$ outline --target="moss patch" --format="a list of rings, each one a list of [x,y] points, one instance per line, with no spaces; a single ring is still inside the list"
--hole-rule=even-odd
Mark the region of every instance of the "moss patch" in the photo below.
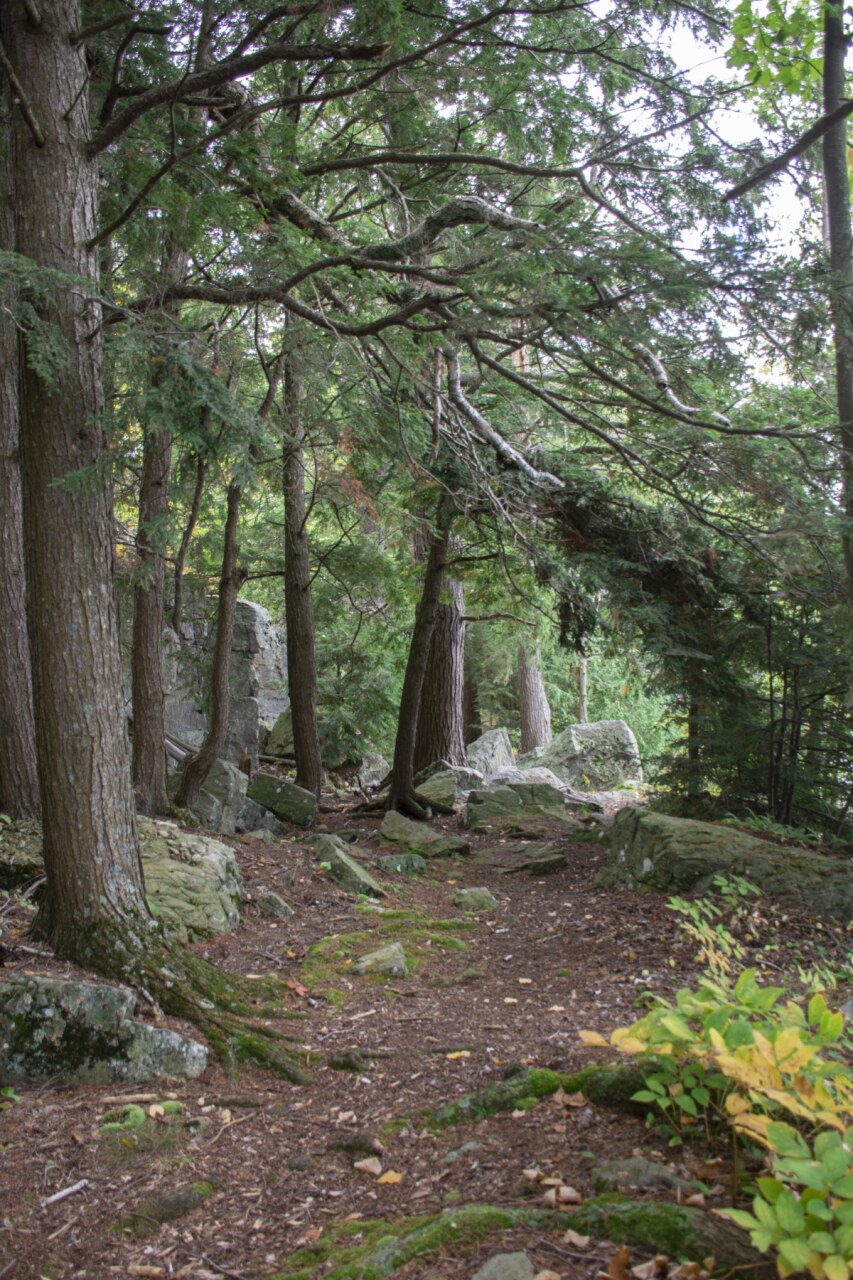
[[[313,990],[332,985],[326,996],[334,995],[337,1003],[343,1003],[343,993],[333,985],[342,976],[351,972],[352,963],[363,953],[386,943],[399,941],[403,947],[410,971],[417,971],[431,955],[444,957],[468,952],[469,943],[457,935],[476,928],[476,922],[457,919],[434,919],[422,911],[398,908],[379,910],[371,904],[359,904],[357,911],[370,916],[370,929],[326,936],[309,949],[302,968],[303,981]]]
[[[641,1104],[631,1102],[632,1095],[643,1087],[644,1081],[642,1074],[636,1068],[591,1066],[577,1073],[565,1074],[545,1068],[534,1068],[493,1084],[426,1114],[427,1122],[437,1128],[479,1121],[501,1112],[532,1107],[541,1099],[551,1095],[561,1088],[567,1093],[583,1092],[591,1102],[643,1114],[646,1108]]]
[[[619,1194],[605,1194],[587,1201],[572,1214],[572,1225],[598,1239],[604,1239],[676,1258],[698,1261],[713,1255],[717,1271],[739,1266],[749,1267],[753,1277],[763,1273],[776,1274],[771,1260],[753,1250],[747,1235],[733,1224],[701,1210],[654,1201],[636,1203]]]
[[[146,1234],[154,1230],[159,1226],[185,1216],[204,1203],[213,1191],[218,1189],[217,1184],[206,1181],[196,1181],[186,1186],[156,1194],[141,1201],[119,1224],[119,1229],[130,1231],[137,1236]]]
[[[471,1204],[457,1209],[446,1210],[436,1216],[407,1218],[391,1224],[384,1220],[352,1221],[332,1224],[318,1241],[289,1255],[284,1266],[271,1280],[308,1280],[322,1267],[324,1280],[381,1280],[412,1259],[439,1252],[444,1247],[469,1240],[477,1240],[490,1233],[522,1225],[557,1224],[558,1216],[542,1210]]]

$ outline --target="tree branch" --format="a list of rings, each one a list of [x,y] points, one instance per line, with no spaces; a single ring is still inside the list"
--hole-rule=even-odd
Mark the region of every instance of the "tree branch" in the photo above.
[[[846,100],[831,111],[824,114],[793,144],[778,156],[757,169],[748,177],[724,194],[723,202],[731,202],[785,170],[791,161],[807,150],[829,130],[853,112],[853,100]]]
[[[36,146],[41,148],[45,143],[45,136],[32,111],[22,86],[1,42],[0,43],[0,67],[5,73],[12,89],[13,100],[18,107],[30,131]]]

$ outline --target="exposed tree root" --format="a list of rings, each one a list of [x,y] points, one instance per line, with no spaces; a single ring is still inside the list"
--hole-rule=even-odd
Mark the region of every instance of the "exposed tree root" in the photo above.
[[[284,985],[273,977],[255,980],[229,974],[168,937],[156,923],[146,920],[131,922],[100,921],[75,939],[72,947],[63,944],[68,939],[52,938],[58,954],[74,960],[104,977],[141,987],[165,1012],[187,1020],[203,1034],[230,1074],[243,1061],[265,1067],[277,1076],[302,1085],[310,1079],[293,1046],[293,1041],[276,1028],[261,1024],[256,1020],[268,1018],[284,1019],[298,1016],[283,1008]]]

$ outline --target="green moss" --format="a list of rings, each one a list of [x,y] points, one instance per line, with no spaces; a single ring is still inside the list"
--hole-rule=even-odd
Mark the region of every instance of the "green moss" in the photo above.
[[[392,1224],[382,1220],[333,1224],[319,1241],[289,1256],[284,1267],[270,1280],[308,1280],[322,1267],[325,1280],[382,1280],[410,1260],[440,1251],[444,1247],[466,1241],[479,1239],[491,1233],[522,1225],[538,1225],[556,1220],[557,1216],[544,1211],[526,1208],[507,1208],[476,1204],[447,1210],[433,1217],[407,1218]]]
[[[136,1235],[143,1235],[155,1230],[158,1226],[185,1216],[201,1205],[219,1185],[212,1182],[200,1180],[178,1189],[158,1193],[143,1200],[117,1225],[120,1230],[127,1230]]]
[[[608,1193],[589,1200],[573,1212],[571,1220],[574,1228],[598,1238],[668,1256],[696,1261],[712,1255],[715,1260],[715,1269],[719,1272],[735,1269],[747,1271],[753,1275],[775,1275],[775,1267],[770,1259],[757,1253],[751,1246],[748,1236],[733,1224],[702,1210],[655,1201],[633,1202],[624,1195]]]
[[[357,911],[371,917],[370,929],[327,936],[310,947],[302,967],[302,975],[306,985],[316,990],[327,986],[348,972],[352,961],[361,953],[397,940],[403,945],[410,970],[415,972],[430,955],[462,954],[468,951],[470,944],[456,935],[477,927],[476,922],[453,919],[434,919],[422,911],[397,908],[378,908],[372,903],[358,904]],[[340,1006],[346,998],[343,992],[331,985],[326,998]],[[381,978],[377,982],[383,984],[388,980]]]
[[[518,1074],[477,1091],[426,1115],[427,1122],[438,1128],[479,1121],[500,1112],[531,1107],[544,1097],[551,1095],[561,1088],[568,1094],[583,1092],[591,1102],[643,1114],[643,1105],[630,1102],[632,1095],[643,1087],[643,1077],[636,1069],[628,1067],[604,1067],[592,1066],[570,1075],[543,1068],[535,1068]]]
[[[100,1133],[106,1134],[135,1129],[145,1124],[146,1116],[142,1107],[135,1104],[129,1104],[109,1110],[104,1113],[100,1127]]]

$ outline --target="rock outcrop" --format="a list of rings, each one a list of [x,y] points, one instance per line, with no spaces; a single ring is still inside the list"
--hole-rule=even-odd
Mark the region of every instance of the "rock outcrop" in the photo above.
[[[523,756],[519,761],[521,768],[544,767],[551,770],[564,784],[581,791],[602,791],[643,780],[642,765],[635,735],[623,720],[604,720],[585,724],[574,724],[555,737],[549,745]]]

